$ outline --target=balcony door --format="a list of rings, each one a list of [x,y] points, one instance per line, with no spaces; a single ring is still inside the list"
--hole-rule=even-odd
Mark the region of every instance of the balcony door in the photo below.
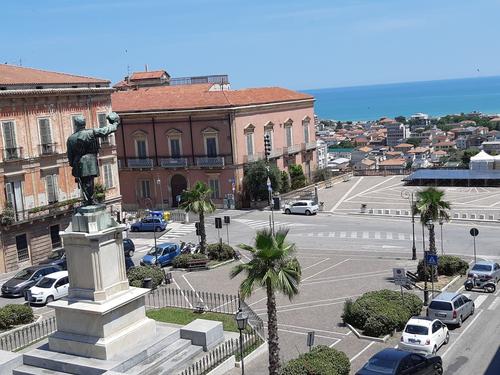
[[[182,193],[183,191],[187,189],[187,183],[186,179],[183,175],[177,174],[172,177],[171,181],[172,203],[172,207],[177,207],[179,203],[178,198]]]
[[[136,147],[137,157],[140,158],[147,158],[147,149],[146,140],[144,139],[136,139]]]
[[[217,139],[215,136],[205,137],[206,147],[206,152],[208,157],[216,157],[218,153],[217,150]]]
[[[24,185],[23,181],[15,181],[11,182],[5,182],[5,190],[7,203],[13,208],[16,213],[16,219],[20,219],[23,218],[24,205],[23,198],[23,190]]]
[[[39,126],[41,146],[41,155],[53,154],[53,143],[52,138],[53,140],[50,122],[49,118],[43,118],[38,120]]]
[[[15,123],[12,121],[2,122],[2,130],[4,142],[4,150],[5,148],[4,156],[4,160],[8,160],[15,159],[19,158],[16,139],[15,130]]]

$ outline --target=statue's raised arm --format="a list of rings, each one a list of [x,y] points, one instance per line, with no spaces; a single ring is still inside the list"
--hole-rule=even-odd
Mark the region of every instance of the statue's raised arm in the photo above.
[[[90,129],[85,128],[86,122],[83,116],[74,117],[75,131],[67,140],[67,152],[69,164],[72,168],[72,173],[82,192],[85,206],[94,204],[94,178],[99,176],[98,156],[99,146],[98,138],[108,136],[116,131],[120,122],[120,118],[116,113],[112,112],[106,117],[110,125],[102,127]]]

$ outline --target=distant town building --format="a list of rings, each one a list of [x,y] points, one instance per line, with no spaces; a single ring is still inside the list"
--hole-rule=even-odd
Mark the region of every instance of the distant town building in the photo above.
[[[405,169],[407,163],[405,159],[401,158],[398,158],[394,159],[390,159],[379,162],[378,166],[380,171],[381,170],[400,170]]]
[[[50,254],[52,250],[63,247],[59,233],[68,226],[73,210],[73,205],[80,200],[81,194],[72,174],[66,155],[66,140],[74,131],[73,118],[79,114],[86,118],[87,128],[107,125],[106,116],[111,110],[111,93],[110,82],[106,80],[8,65],[0,65],[0,134],[1,138],[0,169],[0,189],[5,193],[0,195],[0,211],[4,222],[0,234],[0,272],[8,272],[39,262]],[[120,212],[120,192],[117,167],[115,139],[113,135],[101,141],[99,157],[100,171],[99,181],[106,189],[106,200],[113,211]],[[10,207],[12,215],[6,215]]]
[[[487,153],[491,153],[500,154],[500,141],[485,141],[487,142],[483,142],[481,146],[483,151],[484,151]]]
[[[317,150],[316,148],[317,155],[318,169],[322,169],[327,167],[328,161],[328,150],[327,143],[322,140],[317,140]]]
[[[410,135],[408,126],[400,123],[386,123],[385,126],[387,130],[387,136],[386,143],[388,147],[393,147],[403,142]]]

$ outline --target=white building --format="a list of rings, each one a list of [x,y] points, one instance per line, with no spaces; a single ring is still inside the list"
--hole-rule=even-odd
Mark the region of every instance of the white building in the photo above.
[[[386,143],[388,147],[393,147],[401,143],[408,138],[410,133],[408,126],[400,123],[390,123],[385,125],[387,129],[387,134]]]
[[[317,140],[317,149],[316,147],[318,165],[318,169],[326,168],[328,164],[328,146],[326,142],[322,140]]]

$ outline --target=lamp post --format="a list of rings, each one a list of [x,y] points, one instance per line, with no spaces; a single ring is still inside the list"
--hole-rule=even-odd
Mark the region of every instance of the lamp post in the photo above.
[[[426,225],[429,231],[429,253],[434,254],[436,253],[435,243],[434,228],[434,224],[431,218],[426,223]],[[434,265],[431,265],[431,285],[432,297],[434,294]]]
[[[440,233],[441,251],[441,255],[444,255],[443,236],[443,225],[444,221],[442,217],[441,216],[439,217]]]
[[[244,375],[244,367],[243,342],[243,338],[242,331],[246,329],[248,322],[248,315],[244,313],[240,307],[237,312],[235,316],[235,318],[240,335],[240,340],[239,347],[240,345],[241,365],[242,375]]]
[[[412,218],[412,260],[416,260],[417,258],[415,240],[415,222],[414,201],[414,193],[407,190],[403,190],[401,193],[401,197],[404,199],[408,199],[410,203],[411,212]]]
[[[161,185],[161,181],[159,176],[157,176],[157,178],[156,182],[159,187],[160,192],[161,202],[162,211],[164,211],[164,205],[163,194]]]
[[[428,298],[427,279],[427,262],[426,258],[425,239],[425,234],[424,223],[422,221],[422,235],[423,255],[424,275],[424,306],[428,306]]]

